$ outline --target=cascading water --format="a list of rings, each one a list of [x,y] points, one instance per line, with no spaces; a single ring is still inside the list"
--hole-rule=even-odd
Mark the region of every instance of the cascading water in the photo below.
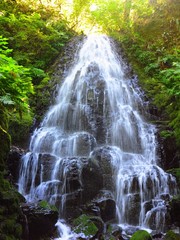
[[[65,210],[67,194],[73,191],[69,186],[68,169],[75,166],[78,173],[81,177],[82,164],[84,158],[88,159],[93,155],[93,151],[97,149],[108,149],[113,170],[114,192],[113,192],[116,204],[118,221],[122,226],[131,225],[163,231],[166,214],[166,206],[165,202],[167,197],[176,193],[175,186],[175,181],[172,176],[164,172],[157,164],[157,158],[156,153],[157,149],[155,136],[156,132],[156,128],[144,120],[143,105],[142,99],[138,89],[135,85],[132,79],[128,79],[125,75],[125,65],[116,55],[113,51],[111,41],[105,36],[90,35],[85,41],[79,53],[79,56],[72,69],[60,87],[55,105],[50,108],[43,121],[40,128],[36,129],[32,137],[30,145],[30,150],[22,159],[19,182],[19,192],[25,196],[27,201],[34,202],[43,199],[59,207],[60,215],[62,217]],[[80,180],[79,185],[84,185]],[[71,166],[68,164],[71,159]]]

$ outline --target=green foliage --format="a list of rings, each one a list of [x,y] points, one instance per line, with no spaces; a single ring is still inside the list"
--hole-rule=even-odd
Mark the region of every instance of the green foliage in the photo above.
[[[6,130],[4,130],[0,125],[0,146],[2,146],[3,146],[3,148],[1,147],[0,152],[0,172],[3,171],[4,171],[5,167],[5,163],[7,156],[8,153],[10,149],[10,137]]]
[[[5,95],[0,97],[0,102],[4,105],[14,105],[15,103],[15,102],[11,100],[11,97],[9,93],[8,93]]]
[[[29,136],[30,138],[30,133],[33,121],[33,117],[28,113],[24,113],[22,119],[18,114],[12,113],[11,113],[9,117],[9,131],[8,131],[11,136],[11,142],[13,145],[17,145],[23,147],[27,147]]]
[[[180,76],[180,62],[173,62],[172,65],[172,67],[161,71],[161,75],[162,83],[166,86],[168,94],[174,96],[180,96],[180,82],[179,84]]]
[[[134,233],[130,239],[131,240],[151,240],[152,238],[148,232],[144,230],[138,230],[138,231]]]
[[[133,20],[132,30],[127,31],[125,36],[123,32],[115,35],[122,42],[129,59],[139,76],[141,85],[149,97],[158,108],[162,118],[167,121],[165,123],[169,128],[168,132],[162,132],[163,136],[166,137],[174,136],[178,145],[180,146],[180,93],[180,86],[179,82],[180,76],[180,59],[178,47],[179,25],[177,26],[175,19],[177,18],[179,6],[176,0],[169,5],[166,0],[161,3],[156,3],[153,7],[153,15],[146,15],[145,20],[142,14],[138,15],[138,18]],[[139,7],[139,11],[144,12],[143,8]]]
[[[60,14],[61,0],[55,1],[58,5],[54,8],[48,4],[52,2],[27,0],[27,1],[20,0],[16,1],[6,0],[1,0],[0,3],[0,35],[0,146],[4,146],[0,150],[0,238],[3,240],[21,239],[22,227],[18,222],[20,218],[19,196],[8,181],[4,179],[4,174],[6,166],[7,155],[10,149],[10,137],[7,132],[8,128],[8,121],[10,118],[9,130],[12,136],[12,143],[24,142],[29,131],[32,121],[32,117],[30,113],[32,110],[29,106],[29,99],[34,99],[34,84],[36,89],[42,89],[42,85],[48,84],[49,77],[46,71],[58,55],[64,45],[74,33],[69,29],[68,24],[64,17]],[[52,210],[56,208],[50,206],[45,206]],[[44,2],[48,3],[47,5],[43,5]],[[20,116],[16,113],[20,112]]]
[[[172,131],[168,130],[163,130],[160,132],[160,136],[164,138],[172,137],[173,135]]]
[[[19,220],[21,216],[21,211],[19,205],[20,201],[19,194],[9,182],[9,181],[4,179],[4,175],[0,170],[0,235],[2,240],[13,239],[21,239],[22,231],[22,227],[20,223],[19,224]]]
[[[176,178],[177,183],[180,188],[180,168],[173,168],[175,169],[170,169],[168,172],[175,176]]]
[[[13,50],[13,56],[16,60],[20,64],[27,67],[33,67],[42,69],[46,69],[50,65],[61,49],[68,40],[72,35],[72,31],[69,30],[66,22],[55,8],[51,8],[47,6],[42,6],[40,3],[35,6],[31,1],[31,5],[22,1],[19,1],[19,3],[14,3],[14,9],[12,9],[10,3],[5,2],[0,15],[0,28],[1,34],[5,37],[9,38],[9,42],[10,46]],[[9,11],[6,9],[9,8]]]
[[[79,233],[84,233],[86,237],[94,236],[97,233],[98,229],[89,216],[88,216],[84,214],[74,220],[73,222],[74,228],[74,232]]]
[[[180,240],[180,235],[176,233],[174,233],[174,232],[170,230],[170,231],[167,232],[164,239],[167,240]]]
[[[43,200],[39,202],[38,205],[40,207],[44,209],[45,209],[53,211],[57,211],[59,210],[55,207],[57,206],[51,205],[47,202],[48,201]]]
[[[10,1],[2,0],[0,3],[0,31],[2,35],[0,38],[0,102],[12,112],[18,111],[22,117],[22,113],[27,110],[34,111],[38,110],[42,111],[42,106],[47,104],[42,101],[49,102],[49,98],[46,99],[46,96],[41,93],[42,85],[45,86],[44,82],[48,83],[49,77],[46,71],[60,52],[67,41],[74,35],[74,31],[69,28],[68,23],[65,18],[60,12],[62,0],[57,0],[54,6],[51,6],[52,1],[35,1],[29,0],[25,1],[21,0],[17,1]],[[41,101],[41,106],[36,108],[34,104],[37,99],[37,104]],[[34,96],[41,95],[44,97],[39,96],[40,101]],[[30,102],[33,106],[29,107],[29,98]],[[35,91],[35,95],[31,94]]]
[[[0,103],[0,126],[1,126],[3,130],[7,131],[8,129],[8,111],[7,110],[1,102]]]
[[[28,112],[36,111],[40,110],[40,116],[43,106],[49,104],[49,99],[48,94],[43,94],[43,88],[46,84],[48,85],[49,76],[45,71],[59,53],[64,45],[74,33],[73,31],[69,29],[68,24],[64,17],[59,12],[59,8],[62,1],[56,1],[56,8],[49,5],[50,1],[43,3],[40,1],[8,1],[2,0],[0,3],[0,31],[2,35],[0,38],[0,102],[10,113],[10,132],[12,135],[12,143],[18,143],[23,141],[29,130],[32,121],[26,118]],[[20,117],[24,116],[22,121],[18,116],[15,120],[16,112],[20,112]],[[35,100],[41,106],[35,107]],[[29,108],[29,99],[33,107]],[[34,94],[34,90],[37,92]]]
[[[29,93],[33,93],[33,87],[31,83],[31,79],[29,71],[29,69],[22,66],[17,63],[12,57],[8,56],[9,52],[11,52],[12,51],[8,49],[6,45],[7,45],[6,39],[1,36],[0,37],[0,47],[1,45],[0,52],[0,84],[0,102],[4,104],[5,106],[10,105],[14,105],[15,108],[19,111],[23,111],[24,109],[28,109],[28,95]]]

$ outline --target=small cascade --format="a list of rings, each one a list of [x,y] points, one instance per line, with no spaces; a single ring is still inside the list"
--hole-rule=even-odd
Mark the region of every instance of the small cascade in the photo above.
[[[35,202],[43,199],[59,207],[60,218],[66,218],[66,209],[69,201],[73,199],[75,192],[79,205],[86,200],[82,199],[84,188],[84,184],[82,180],[82,172],[84,168],[97,152],[108,153],[112,170],[112,185],[110,189],[116,203],[117,215],[118,222],[122,227],[133,226],[161,231],[165,231],[167,210],[166,202],[172,195],[176,194],[176,181],[171,175],[164,172],[158,165],[156,134],[156,127],[145,120],[146,113],[143,108],[143,100],[140,91],[132,79],[127,78],[125,72],[126,67],[120,57],[115,54],[113,44],[107,36],[101,35],[91,35],[85,40],[73,67],[63,82],[60,86],[55,105],[50,108],[39,128],[35,130],[30,143],[29,151],[22,159],[19,181],[19,190],[29,202]],[[70,234],[68,229],[63,230],[62,220],[56,224],[65,238]],[[102,190],[106,190],[106,185],[100,186]]]

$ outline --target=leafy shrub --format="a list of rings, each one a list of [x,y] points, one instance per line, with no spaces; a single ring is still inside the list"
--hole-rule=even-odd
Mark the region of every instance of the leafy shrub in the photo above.
[[[9,54],[12,50],[7,47],[7,39],[0,36],[0,60],[1,58],[0,67],[1,65],[0,72],[0,101],[4,106],[13,105],[20,113],[26,109],[28,109],[28,95],[33,92],[33,88],[29,71],[29,69],[22,66],[17,63],[12,57],[8,56]]]

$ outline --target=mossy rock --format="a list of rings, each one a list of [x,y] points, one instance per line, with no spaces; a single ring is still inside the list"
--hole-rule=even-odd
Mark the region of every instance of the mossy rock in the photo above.
[[[8,116],[7,112],[4,107],[3,107],[1,103],[0,104],[0,125],[3,129],[7,130],[8,128]]]
[[[56,211],[58,212],[58,210],[56,206],[54,205],[50,205],[47,201],[43,200],[39,202],[38,205],[39,207],[47,210]]]
[[[4,173],[0,172],[0,239],[2,240],[6,240],[21,239],[22,229],[22,227],[19,221],[22,216],[20,206],[19,208],[21,197],[20,199],[20,195],[15,189],[9,182],[9,181],[3,178],[3,174]]]
[[[94,223],[91,219],[91,217],[87,215],[84,214],[80,216],[73,221],[74,228],[74,232],[79,233],[84,233],[84,234],[86,237],[95,236],[98,231],[98,229]]]
[[[147,231],[143,230],[139,230],[135,232],[130,239],[131,240],[152,240],[152,237],[151,236]]]
[[[6,239],[4,240],[11,239],[21,239],[22,231],[22,225],[16,221],[18,221],[18,214],[17,217],[14,213],[14,215],[5,215],[7,216],[3,218],[5,219],[1,219],[0,230],[0,235],[1,237],[1,233],[4,237],[5,238],[0,238],[1,239]]]
[[[17,145],[18,145],[21,147],[27,147],[30,135],[30,133],[32,125],[33,120],[31,115],[29,114],[24,114],[21,119],[20,116],[17,114],[13,114],[15,115],[12,115],[9,121],[9,134],[11,135],[12,143],[12,144]]]
[[[176,179],[179,189],[180,187],[180,168],[174,168],[167,171],[172,174],[172,175],[176,177]]]
[[[0,152],[0,171],[3,171],[5,168],[5,164],[7,157],[8,154],[10,150],[10,135],[6,132],[8,131],[4,130],[0,125],[0,146],[2,146],[4,147],[1,147]]]
[[[180,240],[180,235],[176,233],[175,233],[171,230],[167,232],[165,236],[164,240]]]
[[[1,103],[0,104],[0,147],[1,145],[0,154],[0,171],[3,172],[5,168],[5,164],[7,157],[8,154],[10,150],[10,143],[11,141],[10,136],[7,131],[8,129],[8,117],[7,112]]]

